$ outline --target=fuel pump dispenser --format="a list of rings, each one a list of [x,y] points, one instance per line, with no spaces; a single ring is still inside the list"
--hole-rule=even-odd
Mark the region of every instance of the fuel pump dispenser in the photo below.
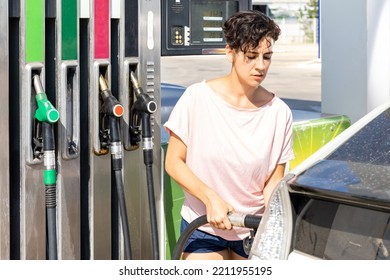
[[[9,51],[10,63],[9,73],[13,91],[10,95],[10,103],[13,108],[9,118],[13,120],[13,129],[10,135],[10,148],[15,152],[10,161],[10,183],[12,187],[10,193],[10,243],[11,248],[10,259],[38,259],[42,260],[47,258],[46,218],[45,193],[43,186],[44,174],[51,173],[44,165],[44,153],[42,140],[42,124],[34,115],[37,106],[47,105],[40,97],[39,93],[35,97],[34,77],[39,77],[41,84],[45,86],[45,2],[41,0],[28,1],[23,0],[19,1],[9,1],[12,6],[12,14],[9,21],[12,38]],[[55,120],[49,114],[49,120]]]
[[[58,236],[62,236],[58,240],[58,259],[66,260],[80,259],[80,134],[80,85],[79,46],[79,19],[78,0],[56,0],[54,1],[46,1],[46,21],[45,25],[46,59],[46,91],[54,93],[56,105],[60,114],[60,118],[56,128],[57,181],[57,214]]]
[[[0,155],[8,162],[0,168],[1,183],[0,188],[0,258],[23,259],[159,259],[164,243],[164,210],[162,194],[161,166],[160,119],[158,108],[160,101],[160,59],[161,51],[160,26],[161,0],[136,1],[114,0],[20,0],[16,1],[0,0],[0,67],[1,95],[0,127],[8,136]],[[113,95],[124,107],[111,103]],[[108,111],[111,106],[123,112]],[[115,36],[110,35],[116,27]],[[9,127],[11,118],[13,125]]]
[[[88,120],[81,122],[82,129],[81,138],[81,164],[80,168],[81,192],[81,259],[103,260],[112,259],[112,213],[111,209],[112,199],[112,171],[109,150],[107,129],[104,125],[104,115],[102,111],[102,101],[100,91],[100,75],[104,78],[108,88],[111,88],[110,22],[110,0],[93,0],[89,1],[81,1],[80,12],[80,43],[81,47],[80,58],[81,73],[80,80],[80,103],[81,120]]]
[[[160,118],[160,113],[156,106],[160,103],[160,59],[161,51],[160,24],[161,0],[137,1],[118,0],[119,5],[113,5],[112,16],[118,22],[117,31],[118,35],[112,39],[118,44],[118,99],[125,108],[125,112],[121,120],[121,128],[124,151],[123,155],[125,191],[128,204],[130,229],[131,233],[133,259],[160,259],[162,254],[158,254],[165,248],[164,239],[165,228],[164,221],[164,209],[162,193],[161,167]],[[146,94],[155,108],[149,107],[151,113],[144,117],[146,121],[145,128],[149,130],[142,135],[141,126],[141,112],[139,111],[142,99],[146,95],[137,96],[141,91]],[[147,152],[147,168],[143,165],[144,158],[144,150],[139,148],[141,144],[141,135],[147,137],[143,143],[148,147]]]

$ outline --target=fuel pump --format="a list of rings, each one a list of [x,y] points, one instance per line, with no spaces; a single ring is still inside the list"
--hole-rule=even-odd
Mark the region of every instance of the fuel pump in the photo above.
[[[102,102],[99,78],[103,76],[109,88],[112,84],[111,79],[111,50],[110,39],[111,35],[110,16],[110,0],[80,1],[80,118],[82,129],[80,133],[81,139],[80,170],[81,193],[80,197],[81,205],[81,259],[103,260],[112,259],[112,175],[111,160],[106,129],[108,129],[103,122],[107,119],[102,112]]]
[[[124,247],[125,259],[131,259],[131,246],[129,226],[127,212],[126,202],[124,189],[123,176],[122,148],[119,125],[120,118],[124,112],[124,108],[112,94],[108,87],[104,78],[100,74],[99,83],[101,92],[102,104],[101,110],[104,115],[105,120],[103,122],[106,127],[105,131],[109,131],[108,142],[110,148],[112,167],[112,171],[114,172],[117,195],[121,219],[122,228],[124,243]],[[106,126],[108,121],[108,127]]]
[[[141,100],[137,101],[136,92],[143,91],[153,100],[153,104],[160,104],[160,61],[161,55],[160,22],[160,0],[151,0],[147,1],[137,0],[132,1],[124,0],[117,0],[113,7],[111,16],[114,20],[112,26],[117,35],[112,35],[113,41],[112,45],[114,52],[116,43],[118,52],[112,56],[118,58],[117,64],[118,68],[118,99],[125,108],[125,112],[121,120],[121,133],[123,145],[124,182],[129,214],[133,259],[153,259],[161,257],[165,248],[164,233],[165,235],[164,212],[161,173],[162,161],[160,135],[160,110],[146,116],[148,125],[149,131],[153,131],[153,138],[149,137],[145,140],[152,149],[148,149],[149,161],[147,169],[154,170],[145,174],[146,169],[143,163],[144,152],[139,148],[141,143],[141,115],[138,107],[134,107],[136,101],[139,105]],[[122,245],[121,235],[118,239],[119,257],[121,257]],[[133,72],[133,79],[138,87],[136,91],[131,78],[130,72]],[[149,191],[154,182],[155,188]]]
[[[57,211],[58,259],[63,260],[80,259],[80,140],[80,93],[79,89],[80,79],[78,31],[79,27],[78,10],[78,0],[53,0],[45,2],[45,66],[46,70],[45,89],[49,97],[60,113],[59,121],[56,125],[56,162],[57,180],[56,184],[57,192]]]
[[[47,245],[48,259],[52,260],[57,259],[57,246],[56,213],[56,168],[55,145],[54,131],[53,124],[57,122],[59,118],[59,114],[58,112],[47,98],[42,86],[39,76],[35,74],[33,81],[36,94],[37,109],[35,113],[35,118],[39,121],[42,126],[43,161],[44,167],[44,175],[43,179],[45,187],[46,223],[47,221]]]
[[[130,72],[130,76],[133,86],[136,98],[131,110],[130,117],[130,132],[132,144],[135,147],[140,141],[140,132],[142,137],[142,145],[144,162],[146,169],[146,174],[150,215],[152,235],[153,259],[159,259],[158,225],[157,220],[156,206],[154,190],[153,175],[153,143],[151,119],[151,114],[155,113],[157,109],[157,104],[150,96],[143,91],[139,84],[134,72]]]
[[[10,183],[12,187],[10,193],[10,243],[11,249],[10,258],[24,260],[37,259],[42,260],[47,258],[47,240],[46,235],[47,225],[46,221],[45,192],[42,187],[45,174],[54,172],[48,169],[44,165],[42,130],[45,125],[37,119],[41,117],[39,113],[35,116],[37,105],[46,107],[45,96],[36,91],[34,84],[34,77],[38,76],[41,83],[46,85],[45,12],[45,2],[42,0],[24,1],[9,1],[9,5],[13,5],[12,16],[9,21],[12,32],[10,32],[10,46],[9,53],[10,63],[9,72],[13,90],[17,94],[10,94],[10,102],[13,108],[9,119],[13,120],[13,131],[10,137],[10,146],[14,153],[10,161]],[[51,115],[56,111],[51,110],[46,121],[51,122],[55,120]]]

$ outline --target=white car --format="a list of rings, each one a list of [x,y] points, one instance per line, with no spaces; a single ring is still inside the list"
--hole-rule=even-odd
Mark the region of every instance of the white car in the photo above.
[[[287,259],[370,260],[390,260],[390,102],[377,108],[355,123],[299,165],[285,176],[273,193],[270,204],[261,221],[254,240],[249,258],[266,260]]]

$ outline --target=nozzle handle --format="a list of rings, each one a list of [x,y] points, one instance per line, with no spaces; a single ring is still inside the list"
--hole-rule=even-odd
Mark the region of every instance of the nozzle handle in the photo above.
[[[99,78],[99,82],[101,93],[101,94],[103,101],[102,109],[105,114],[110,115],[117,117],[121,117],[122,116],[124,112],[124,108],[119,102],[112,94],[108,87],[106,81],[102,75],[100,75]]]
[[[102,75],[100,75],[99,78],[99,83],[101,91],[104,91],[108,89],[108,87],[106,81]]]
[[[134,72],[132,71],[131,70],[130,75],[131,81],[133,85],[136,94],[137,100],[134,105],[134,108],[136,111],[145,112],[149,114],[155,113],[157,110],[157,104],[148,94],[144,93],[142,89],[139,84]]]
[[[257,229],[262,218],[262,216],[256,215],[247,214],[239,213],[233,212],[235,213],[228,213],[228,217],[232,225],[242,227]]]
[[[134,88],[137,89],[141,88],[140,87],[137,79],[134,72],[132,70],[130,73],[130,78]]]
[[[36,93],[43,93],[44,91],[40,78],[38,75],[34,75],[33,80],[33,82]]]
[[[47,96],[43,89],[43,88],[42,84],[38,75],[34,75],[33,80],[34,87],[36,92],[36,99],[38,107],[35,113],[35,118],[42,122],[46,122],[52,124],[58,121],[59,117],[59,113],[58,111],[47,98]]]

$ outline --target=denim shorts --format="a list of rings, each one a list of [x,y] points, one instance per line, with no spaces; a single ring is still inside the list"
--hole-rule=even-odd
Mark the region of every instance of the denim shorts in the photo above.
[[[222,238],[205,232],[200,230],[195,230],[188,239],[184,247],[183,252],[192,253],[206,253],[222,251],[228,249],[245,258],[248,258],[248,255],[245,253],[242,240],[233,241],[229,241]],[[182,218],[181,225],[181,232],[190,224]]]

